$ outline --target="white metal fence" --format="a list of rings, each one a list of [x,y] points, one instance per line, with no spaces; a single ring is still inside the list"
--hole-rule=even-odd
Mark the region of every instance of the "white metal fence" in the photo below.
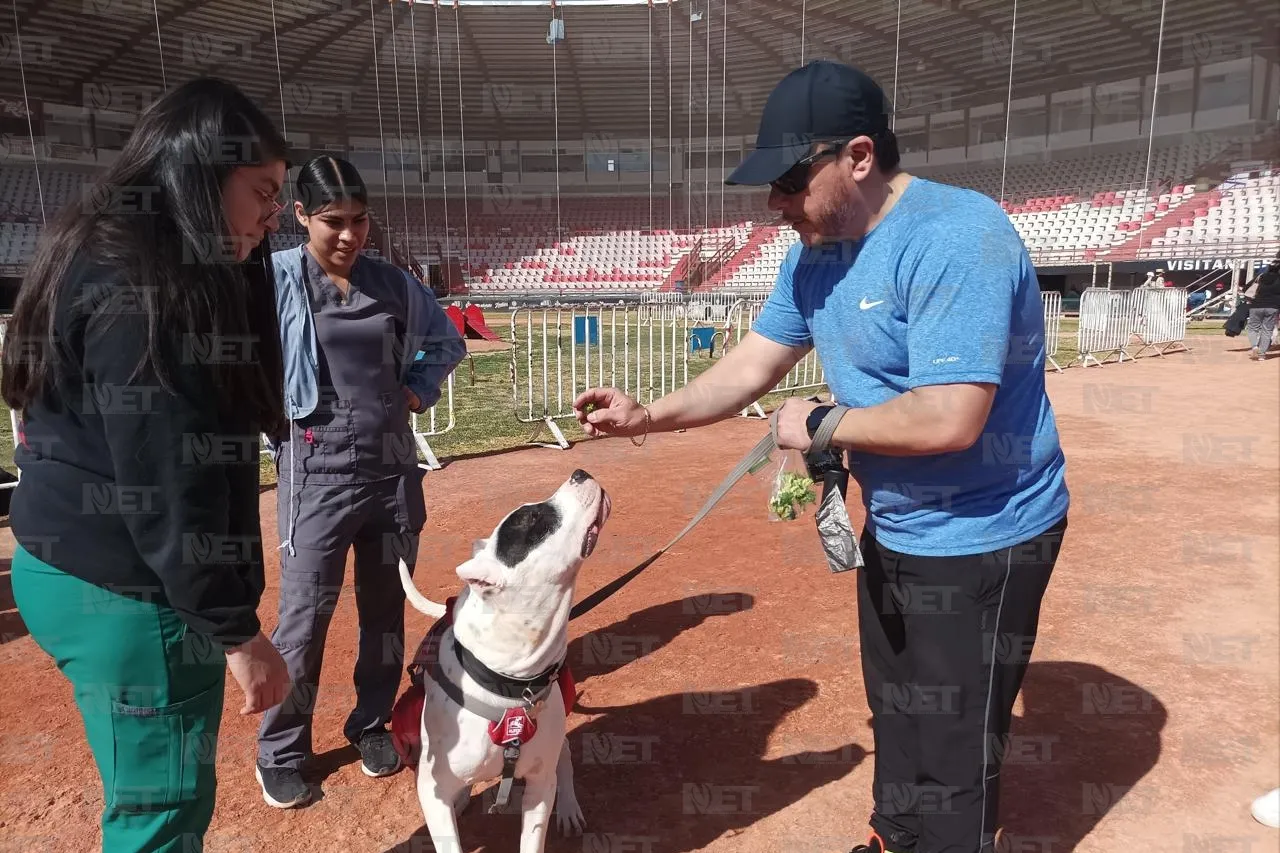
[[[1186,289],[1181,287],[1167,288],[1161,287],[1124,291],[1096,288],[1086,289],[1081,297],[1076,361],[1087,367],[1092,363],[1101,366],[1112,356],[1119,362],[1133,360],[1150,349],[1162,355],[1176,348],[1187,350],[1185,340],[1187,329],[1186,305],[1188,296]],[[1130,353],[1128,347],[1136,341],[1139,347],[1136,354]]]
[[[454,404],[454,376],[452,372],[448,378],[440,400],[423,414],[411,414],[411,428],[414,440],[425,461],[425,467],[429,470],[436,470],[442,467],[427,438],[443,435],[454,429],[456,422]],[[440,411],[443,404],[444,410]]]
[[[591,387],[614,386],[645,404],[689,384],[692,359],[721,356],[738,344],[752,327],[768,299],[766,294],[743,296],[725,293],[651,294],[638,304],[569,304],[515,309],[512,313],[511,383],[514,412],[521,422],[535,425],[552,433],[555,448],[569,446],[557,422],[574,416],[572,405],[578,394]],[[827,385],[824,368],[815,350],[802,359],[769,393],[794,393],[819,389]],[[1061,293],[1042,293],[1046,338],[1047,365],[1061,372],[1057,359],[1063,314]],[[742,415],[764,417],[763,407],[754,402]]]
[[[1123,291],[1100,288],[1088,288],[1081,295],[1077,347],[1079,353],[1077,358],[1086,368],[1091,362],[1100,366],[1109,358],[1115,356],[1119,362],[1131,357],[1126,350],[1137,323],[1138,301],[1135,296],[1136,291]]]
[[[1141,344],[1137,357],[1150,349],[1162,356],[1175,348],[1187,350],[1185,339],[1187,328],[1187,316],[1188,290],[1182,287],[1164,287],[1135,290],[1133,294],[1137,303],[1134,333]]]
[[[1062,300],[1062,294],[1057,291],[1041,291],[1045,336],[1046,367],[1050,365],[1061,374],[1063,370],[1056,359],[1059,349],[1059,339],[1063,317]]]
[[[12,452],[16,453],[20,438],[21,428],[17,412],[11,409],[9,412],[11,429]],[[0,319],[0,351],[3,351],[4,343],[10,317],[6,316]],[[9,490],[17,487],[18,479],[10,482],[0,483],[0,490]],[[21,474],[20,469],[16,474],[20,480]]]
[[[515,414],[521,422],[546,425],[554,437],[557,447],[569,447],[555,420],[573,417],[572,403],[578,394],[590,387],[614,386],[645,404],[684,386],[689,380],[689,358],[692,350],[713,350],[720,336],[714,326],[699,323],[690,317],[684,301],[657,300],[636,305],[586,305],[516,309],[512,314],[512,351],[511,374]]]
[[[810,351],[769,393],[786,393],[823,387],[826,383],[824,370],[816,351]],[[767,294],[739,300],[731,309],[726,319],[725,328],[726,349],[736,345],[754,325],[767,300]],[[754,414],[759,417],[764,417],[763,409],[756,402],[742,414]]]

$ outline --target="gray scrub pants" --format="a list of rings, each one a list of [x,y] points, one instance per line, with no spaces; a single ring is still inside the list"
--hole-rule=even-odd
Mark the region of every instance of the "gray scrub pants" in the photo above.
[[[317,699],[327,631],[343,584],[348,551],[354,549],[355,594],[360,626],[358,656],[354,670],[355,704],[344,725],[344,736],[354,744],[366,732],[381,729],[389,723],[403,668],[405,598],[398,574],[398,558],[403,557],[412,572],[425,515],[421,468],[392,479],[359,485],[298,487],[292,495],[296,517],[291,535],[295,553],[282,549],[279,623],[271,639],[285,661],[294,686],[284,702],[265,713],[259,733],[258,760],[263,767],[299,767],[312,753],[312,717]],[[278,514],[282,541],[289,539],[287,506],[292,494],[287,482],[278,486]]]
[[[1276,325],[1278,309],[1274,308],[1251,308],[1248,316],[1246,328],[1250,345],[1260,354],[1265,355],[1271,344],[1273,335]]]

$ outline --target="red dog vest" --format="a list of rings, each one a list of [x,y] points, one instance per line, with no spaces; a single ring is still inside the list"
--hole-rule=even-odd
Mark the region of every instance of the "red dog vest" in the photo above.
[[[397,700],[392,713],[391,730],[394,747],[406,765],[415,767],[420,749],[420,726],[425,697],[424,677],[430,667],[439,664],[440,640],[451,622],[456,596],[446,600],[446,615],[436,622],[421,643],[410,667],[410,684]],[[536,722],[521,707],[508,710],[500,722],[489,724],[489,734],[495,744],[500,746],[514,740],[522,745],[530,740],[536,732]],[[571,713],[576,697],[574,680],[567,662],[559,672],[557,682],[563,699],[566,716]]]

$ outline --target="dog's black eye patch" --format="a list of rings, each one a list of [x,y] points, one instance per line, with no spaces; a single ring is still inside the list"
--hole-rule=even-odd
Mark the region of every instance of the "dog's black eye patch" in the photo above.
[[[507,566],[515,566],[526,558],[530,552],[538,546],[560,526],[560,512],[553,503],[538,503],[524,506],[513,512],[500,526],[497,536],[496,557]]]

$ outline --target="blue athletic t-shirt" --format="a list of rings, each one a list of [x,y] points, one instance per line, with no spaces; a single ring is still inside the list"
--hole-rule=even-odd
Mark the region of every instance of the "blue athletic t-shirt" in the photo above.
[[[903,553],[927,556],[975,554],[1012,546],[1043,532],[1065,516],[1069,504],[1064,458],[1044,381],[1045,346],[1042,302],[1034,268],[1013,223],[993,200],[976,192],[914,177],[884,219],[865,238],[807,248],[798,242],[784,259],[774,290],[752,329],[779,344],[815,347],[835,401],[858,409],[875,406],[920,386],[955,383],[991,383],[999,385],[983,434],[968,450],[927,456],[893,457],[863,452],[848,453],[850,471],[859,484],[868,512],[868,526],[880,544]]]

